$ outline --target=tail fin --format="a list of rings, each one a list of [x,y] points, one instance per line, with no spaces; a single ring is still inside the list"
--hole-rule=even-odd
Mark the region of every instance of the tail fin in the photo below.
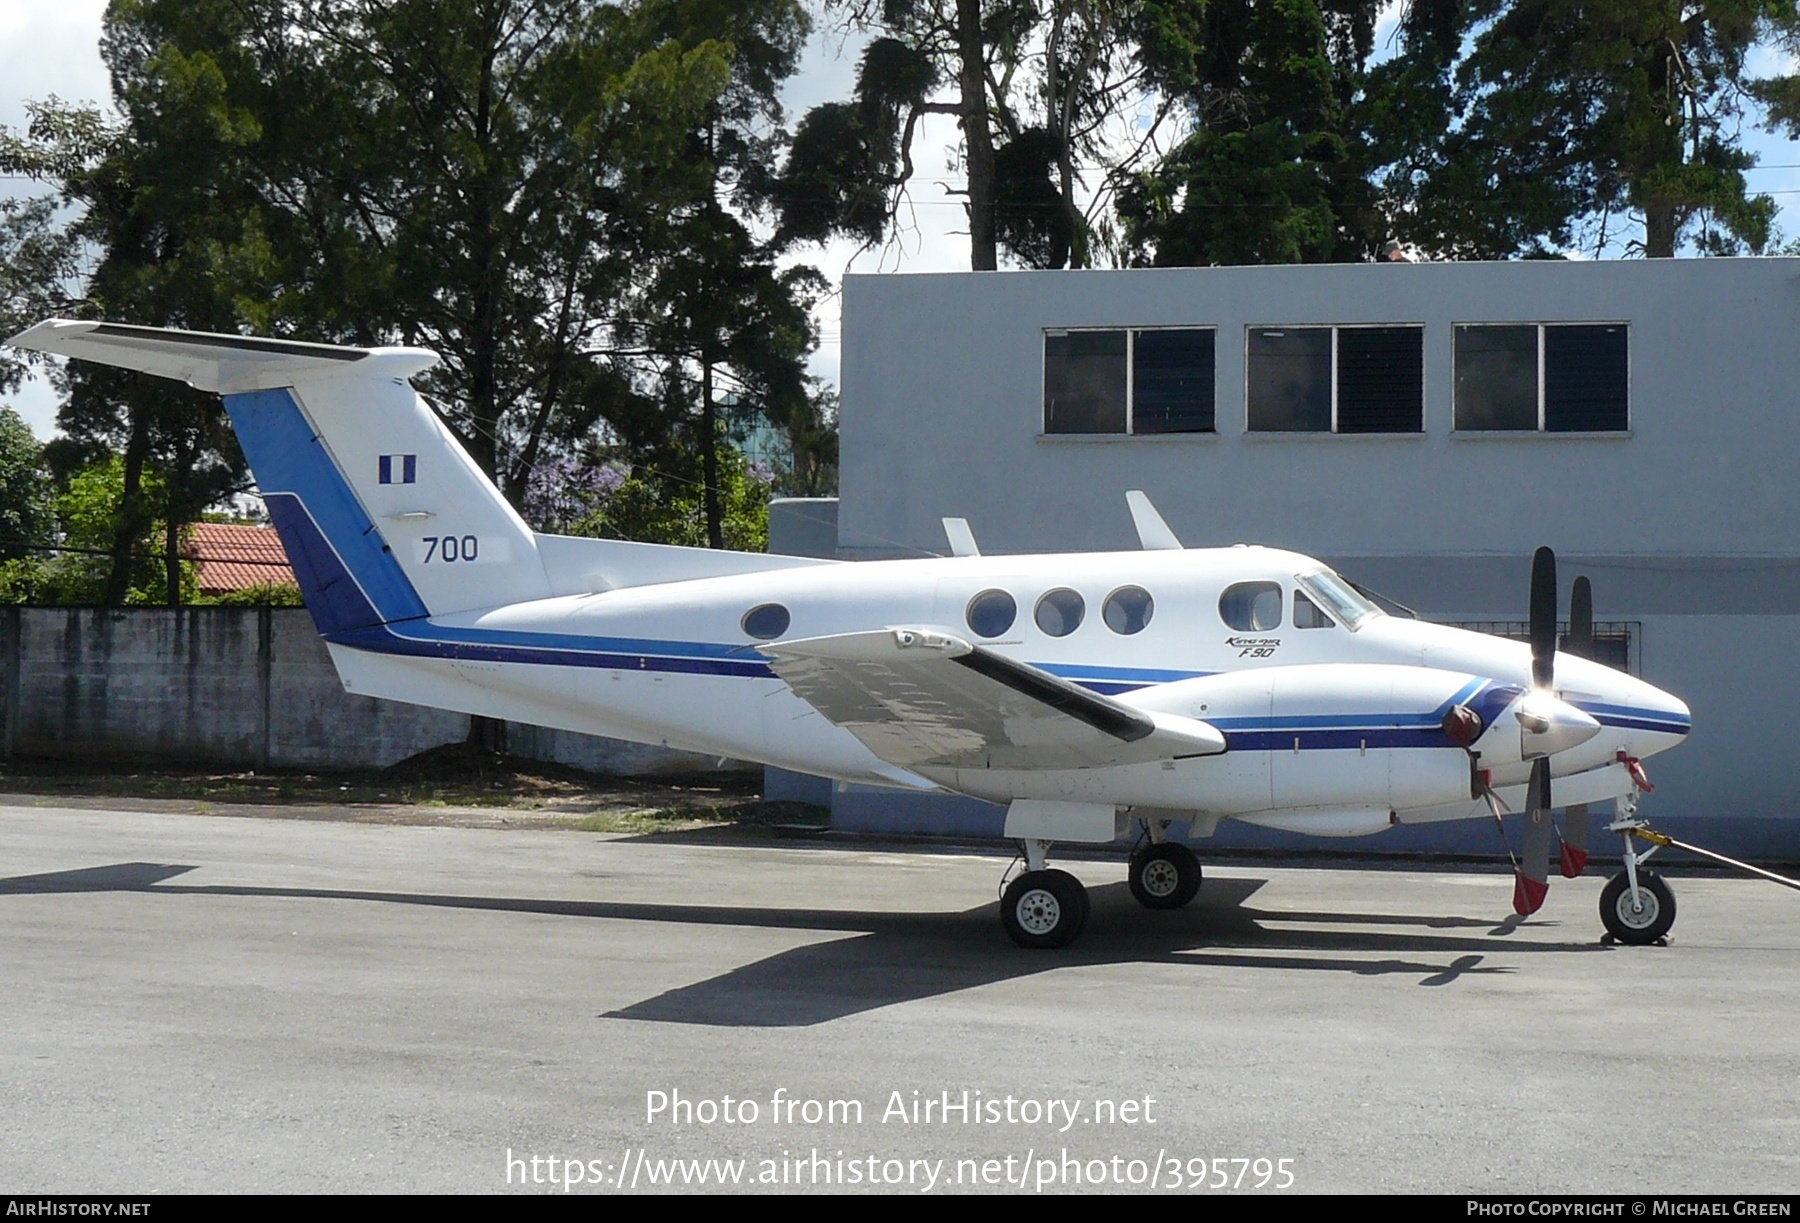
[[[102,323],[49,320],[7,341],[14,346],[81,358],[185,381],[198,389],[220,393],[320,631],[328,637],[385,622],[481,609],[546,596],[550,590],[534,534],[406,380],[438,361],[430,351],[406,348],[346,348]]]

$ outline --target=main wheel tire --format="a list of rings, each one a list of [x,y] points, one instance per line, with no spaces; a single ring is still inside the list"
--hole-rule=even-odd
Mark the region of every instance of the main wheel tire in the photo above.
[[[1134,854],[1130,861],[1128,881],[1131,892],[1140,904],[1150,909],[1171,910],[1185,906],[1198,894],[1202,881],[1201,866],[1192,851],[1180,844],[1166,842],[1148,846]]]
[[[1632,945],[1644,945],[1656,942],[1667,934],[1676,917],[1676,903],[1672,891],[1659,875],[1652,871],[1641,869],[1637,872],[1642,908],[1633,910],[1628,876],[1623,872],[1615,876],[1604,886],[1599,904],[1600,915],[1605,928],[1620,942]]]
[[[1022,948],[1035,949],[1066,947],[1079,936],[1088,918],[1089,904],[1086,888],[1071,875],[1061,870],[1025,871],[1007,887],[1002,900],[1001,911],[1002,923],[1009,937]]]

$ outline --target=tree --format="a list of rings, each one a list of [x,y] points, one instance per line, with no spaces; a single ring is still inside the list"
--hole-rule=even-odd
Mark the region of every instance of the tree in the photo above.
[[[0,563],[36,558],[37,553],[31,545],[49,542],[51,519],[46,476],[41,464],[42,447],[20,415],[8,407],[0,406]]]
[[[780,84],[792,75],[810,21],[796,0],[692,0],[665,11],[669,36],[683,41],[710,34],[729,47],[730,81],[686,139],[689,178],[683,200],[662,217],[638,311],[645,352],[671,417],[687,426],[657,456],[678,477],[684,455],[697,455],[708,546],[726,547],[720,461],[730,426],[763,420],[783,431],[796,451],[808,444],[822,410],[804,363],[815,342],[809,309],[824,287],[815,270],[801,267],[780,270],[779,262],[794,240],[790,233],[759,236],[752,223],[771,212],[781,131]]]
[[[1136,258],[1157,265],[1253,264],[1361,260],[1376,256],[1385,233],[1369,177],[1372,166],[1363,134],[1366,72],[1379,5],[1375,0],[1300,0],[1279,4],[1221,0],[1200,7],[1177,0],[1146,0],[1133,13],[1130,28],[1149,81],[1178,107],[1187,132],[1169,151],[1120,190],[1119,211]]]
[[[256,138],[256,124],[228,100],[216,66],[132,37],[135,6],[124,2],[108,13],[107,57],[124,123],[112,128],[90,107],[38,104],[26,139],[0,139],[0,164],[53,182],[78,212],[60,236],[72,259],[76,248],[98,252],[97,264],[72,312],[205,330],[233,330],[241,302],[255,296],[261,242],[230,150]],[[171,384],[77,363],[60,376],[66,395],[58,420],[65,436],[51,446],[47,459],[64,474],[122,451],[123,485],[110,547],[113,561],[100,601],[117,606],[133,596],[134,551],[152,517],[145,472],[160,468],[167,602],[180,603],[180,529],[221,496],[244,486],[243,464],[217,399]]]
[[[1378,72],[1393,92],[1375,127],[1389,168],[1382,179],[1396,235],[1433,254],[1459,258],[1500,258],[1588,246],[1602,252],[1631,218],[1643,227],[1630,246],[1651,257],[1670,257],[1689,239],[1704,253],[1761,252],[1771,240],[1776,206],[1770,196],[1750,193],[1743,173],[1756,161],[1737,139],[1750,100],[1768,103],[1771,118],[1795,131],[1793,100],[1800,97],[1800,74],[1752,81],[1745,64],[1757,43],[1800,40],[1800,14],[1790,0],[1433,0],[1411,6],[1402,24],[1403,52]]]
[[[882,240],[890,227],[899,195],[913,175],[912,144],[920,119],[930,114],[954,115],[962,130],[972,270],[993,270],[998,266],[996,108],[1003,107],[1018,53],[1037,18],[1037,5],[1027,0],[928,0],[850,0],[846,9],[858,28],[880,30],[861,55],[853,100],[819,105],[798,126],[783,183],[784,233],[817,241],[835,233],[851,234],[871,243]]]
[[[0,340],[46,318],[67,311],[76,293],[79,245],[76,235],[58,220],[56,198],[49,195],[33,198],[0,200]],[[0,395],[18,391],[35,355],[0,346]],[[20,172],[31,168],[11,152],[20,143],[0,130],[0,172]]]

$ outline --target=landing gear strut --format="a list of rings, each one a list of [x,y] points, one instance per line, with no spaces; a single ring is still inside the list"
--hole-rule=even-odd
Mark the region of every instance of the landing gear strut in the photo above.
[[[1047,853],[1051,843],[1046,840],[1026,838],[1022,843],[1028,868],[1005,889],[1001,903],[1002,924],[1010,938],[1022,948],[1043,949],[1066,947],[1079,936],[1089,915],[1090,905],[1087,890],[1075,877],[1064,871],[1047,868]]]

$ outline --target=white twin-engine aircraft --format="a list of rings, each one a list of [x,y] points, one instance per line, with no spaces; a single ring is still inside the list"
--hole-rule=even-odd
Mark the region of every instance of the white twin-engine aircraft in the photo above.
[[[1021,844],[1026,867],[1005,891],[1000,915],[1008,935],[1025,948],[1068,945],[1088,918],[1087,892],[1073,876],[1045,865],[1052,843],[1104,844],[1140,829],[1128,876],[1136,899],[1152,909],[1186,905],[1202,882],[1194,853],[1167,835],[1175,824],[1204,839],[1225,819],[1334,838],[1376,833],[1392,825],[1529,812],[1514,902],[1523,915],[1543,902],[1552,837],[1551,778],[1564,805],[1562,872],[1577,875],[1586,861],[1587,804],[1616,798],[1629,817],[1644,777],[1638,761],[1679,743],[1691,726],[1687,706],[1666,692],[1580,656],[1591,637],[1591,605],[1579,580],[1569,639],[1558,653],[1555,561],[1541,549],[1532,573],[1530,645],[1384,614],[1352,584],[1308,556],[1260,547],[1185,550],[1141,492],[1127,495],[1144,551],[981,557],[963,520],[946,520],[953,557],[851,563],[534,534],[407,381],[438,358],[413,348],[355,349],[90,322],[48,320],[8,343],[169,377],[221,395],[319,630],[348,692],[761,762],[845,781],[954,792],[1008,805],[1003,835]],[[1634,860],[1626,834],[1626,867],[1601,898],[1604,925],[1626,943],[1657,940],[1675,917],[1668,886]]]

